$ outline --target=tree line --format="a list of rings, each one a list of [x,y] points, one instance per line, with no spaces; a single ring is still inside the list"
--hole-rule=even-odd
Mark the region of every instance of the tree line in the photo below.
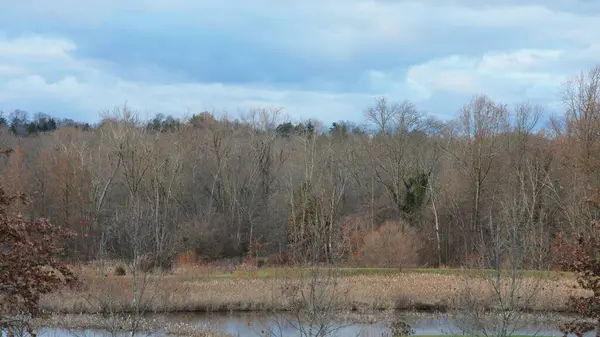
[[[13,194],[26,193],[33,201],[17,207],[29,218],[45,217],[80,234],[68,243],[68,255],[74,259],[132,258],[142,253],[156,264],[169,265],[178,254],[193,251],[203,259],[248,258],[273,262],[378,265],[482,265],[498,268],[518,250],[523,263],[531,268],[549,268],[552,263],[552,249],[557,236],[576,237],[589,232],[599,211],[587,201],[596,197],[600,181],[600,66],[569,79],[563,90],[564,115],[543,121],[544,108],[526,102],[511,106],[479,94],[461,108],[457,117],[446,122],[429,117],[408,100],[396,102],[382,96],[364,110],[364,120],[355,123],[338,121],[328,128],[315,120],[299,121],[284,120],[279,109],[256,109],[235,120],[205,112],[184,120],[161,115],[143,122],[127,105],[107,114],[96,125],[60,120],[41,114],[30,120],[21,109],[2,119],[0,137],[5,156],[0,172],[3,188]]]

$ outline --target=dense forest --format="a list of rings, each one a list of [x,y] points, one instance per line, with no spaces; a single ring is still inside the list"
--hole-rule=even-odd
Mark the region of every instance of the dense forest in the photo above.
[[[80,234],[68,244],[68,258],[81,260],[146,257],[161,265],[171,264],[178,255],[192,251],[204,259],[248,259],[271,263],[319,263],[378,266],[471,266],[479,264],[496,267],[517,250],[529,268],[550,268],[553,243],[559,235],[577,237],[592,228],[591,221],[598,216],[594,202],[600,181],[600,67],[585,72],[569,81],[563,89],[564,112],[549,119],[543,108],[526,103],[509,106],[480,94],[464,105],[454,120],[442,121],[427,116],[408,100],[376,99],[371,106],[364,107],[364,120],[353,123],[340,121],[328,127],[317,121],[284,121],[280,110],[256,109],[234,119],[203,112],[184,120],[160,115],[149,121],[141,121],[127,105],[105,115],[99,123],[93,125],[37,114],[31,118],[21,109],[2,116],[0,137],[3,154],[0,175],[4,188],[11,193],[27,193],[33,202],[18,207],[26,217],[48,217],[55,224],[71,228]]]

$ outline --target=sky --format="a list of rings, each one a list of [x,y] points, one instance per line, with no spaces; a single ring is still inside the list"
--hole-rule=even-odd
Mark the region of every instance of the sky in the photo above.
[[[444,119],[456,117],[462,105],[478,94],[487,94],[493,99],[510,105],[525,101],[543,105],[548,113],[561,113],[561,83],[600,63],[600,0],[344,0],[236,0],[218,1],[196,0],[22,0],[18,1],[0,0],[0,111],[19,109],[89,122],[96,122],[103,113],[126,104],[144,119],[160,113],[181,117],[204,111],[234,115],[254,109],[282,109],[283,117],[293,120],[316,118],[327,123],[339,120],[362,121],[364,112],[379,95],[393,101],[410,100],[425,113]]]

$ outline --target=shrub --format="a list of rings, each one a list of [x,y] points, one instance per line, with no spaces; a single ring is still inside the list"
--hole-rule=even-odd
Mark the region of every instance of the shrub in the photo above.
[[[176,267],[183,267],[187,265],[193,265],[198,263],[199,259],[197,254],[195,250],[189,250],[177,256],[176,261]]]
[[[360,262],[364,265],[376,267],[413,267],[418,265],[420,261],[418,253],[422,245],[422,241],[416,231],[412,228],[404,226],[399,222],[388,221],[365,236],[360,258]]]
[[[124,276],[126,275],[126,271],[124,267],[121,265],[119,265],[115,267],[114,275],[115,274],[117,276]]]
[[[344,240],[346,247],[346,253],[348,258],[348,262],[353,265],[361,264],[362,250],[364,245],[364,241],[365,237],[369,232],[363,229],[350,229],[349,226],[345,226],[343,230]]]

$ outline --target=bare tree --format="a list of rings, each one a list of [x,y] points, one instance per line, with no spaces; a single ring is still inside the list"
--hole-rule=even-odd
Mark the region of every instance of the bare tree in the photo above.
[[[566,106],[565,117],[567,121],[568,132],[573,136],[577,137],[580,147],[583,168],[592,169],[597,163],[596,153],[600,138],[597,131],[600,126],[600,66],[591,69],[586,73],[582,73],[577,77],[565,83],[563,94],[563,100]]]
[[[527,265],[534,254],[533,247],[528,240],[543,220],[539,215],[539,197],[542,192],[544,177],[540,177],[540,171],[530,160],[532,132],[541,112],[528,105],[520,105],[516,107],[515,122],[510,135],[505,135],[510,139],[507,150],[511,153],[508,171],[504,172],[503,185],[496,185],[485,217],[481,218],[481,225],[486,227],[486,236],[482,237],[478,251],[482,254],[479,267],[484,269],[491,265],[493,270],[480,272],[484,285],[490,290],[488,299],[480,294],[478,299],[469,288],[468,283],[479,282],[476,278],[465,282],[466,286],[463,301],[465,312],[471,323],[469,333],[482,333],[487,336],[509,336],[527,323],[529,318],[525,315],[527,310],[533,307],[535,298],[543,286],[544,276],[540,271],[535,277],[527,276]],[[485,310],[491,310],[492,315],[486,317]],[[496,152],[503,148],[498,145]]]
[[[153,249],[152,244],[154,213],[145,206],[146,201],[140,200],[128,205],[121,213],[117,213],[115,219],[116,225],[124,229],[118,240],[115,244],[122,250],[122,254],[128,258],[127,268],[131,277],[132,285],[132,302],[131,306],[132,312],[128,320],[129,325],[127,329],[133,337],[138,332],[143,321],[143,317],[150,307],[158,294],[158,292],[150,290],[156,288],[155,284],[156,280],[152,279],[148,272],[145,268],[140,268],[143,264],[149,262],[144,260],[151,256]]]
[[[420,162],[410,150],[410,146],[416,144],[411,143],[411,139],[423,124],[422,114],[410,102],[406,101],[401,104],[393,104],[389,106],[386,100],[382,99],[376,102],[377,107],[367,111],[366,117],[385,131],[377,134],[364,150],[365,155],[371,163],[374,181],[383,186],[394,206],[396,214],[408,218],[415,211],[415,207],[421,207],[426,192],[424,184],[428,178],[429,172],[427,168],[419,167]],[[380,111],[377,115],[372,111]]]
[[[55,220],[65,224],[80,234],[77,242],[73,242],[74,246],[69,247],[76,251],[81,259],[89,260],[96,257],[97,247],[94,242],[100,238],[96,236],[97,228],[91,225],[92,213],[89,206],[90,198],[90,173],[86,162],[88,143],[88,139],[79,130],[72,128],[64,128],[52,133],[47,142],[53,151],[47,151],[42,159],[47,160],[41,164],[45,166],[45,173],[48,179],[46,187],[51,191],[54,196],[53,210],[52,215]]]
[[[470,216],[467,228],[463,229],[465,234],[464,251],[466,255],[478,253],[476,249],[481,247],[480,243],[484,234],[484,230],[481,220],[483,212],[482,208],[487,181],[491,176],[490,174],[499,157],[499,150],[500,132],[506,130],[507,120],[507,110],[505,105],[495,103],[485,96],[477,96],[467,105],[463,106],[457,127],[456,137],[445,150],[451,157],[455,161],[465,170],[470,187],[469,196],[471,205]]]
[[[122,159],[113,149],[109,140],[112,132],[111,125],[105,125],[97,130],[93,138],[87,145],[83,152],[85,164],[90,178],[90,193],[89,197],[90,213],[90,222],[100,234],[100,239],[98,245],[96,258],[102,260],[107,258],[106,245],[107,237],[104,225],[108,214],[110,195],[115,179],[121,168]]]
[[[293,257],[300,258],[303,263],[310,264],[318,262],[335,263],[342,257],[343,249],[339,242],[342,235],[342,229],[339,223],[340,211],[343,206],[343,200],[350,182],[350,173],[343,163],[340,156],[341,152],[337,149],[334,140],[326,137],[297,137],[300,147],[303,162],[294,175],[290,174],[288,181],[289,200],[291,208],[291,216],[288,231],[288,243],[293,253]]]
[[[565,164],[564,168],[570,179],[566,187],[571,189],[569,195],[561,194],[561,201],[571,214],[567,219],[572,227],[571,231],[581,233],[593,229],[590,225],[591,221],[599,216],[600,212],[585,201],[589,198],[599,196],[598,187],[600,187],[600,174],[596,168],[600,163],[600,158],[597,154],[600,150],[600,135],[597,131],[600,127],[600,66],[597,66],[564,83],[562,95],[565,108],[564,125],[561,131],[562,137],[558,140],[562,142],[565,147],[561,154],[563,155]],[[569,206],[568,196],[574,196]]]
[[[459,312],[458,317],[462,324],[463,332],[470,334],[482,334],[486,336],[510,336],[530,322],[526,313],[535,306],[536,297],[544,285],[544,281],[549,274],[544,275],[541,271],[534,275],[528,275],[526,270],[527,258],[532,254],[526,241],[529,223],[523,223],[523,216],[529,206],[519,200],[518,196],[511,200],[499,201],[498,205],[502,208],[497,217],[489,216],[488,225],[492,234],[486,248],[480,250],[486,253],[479,266],[483,270],[466,278],[462,286],[462,296],[458,305]],[[497,266],[490,271],[484,269],[489,264]],[[497,262],[502,259],[502,266]]]
[[[151,137],[152,146],[151,153],[152,164],[148,174],[148,190],[147,194],[151,195],[153,214],[153,240],[154,244],[153,255],[162,266],[168,265],[169,261],[173,254],[175,235],[179,229],[176,226],[178,220],[175,205],[179,184],[177,184],[182,172],[184,157],[191,144],[185,144],[176,134],[171,134],[158,138],[157,135]]]
[[[321,269],[314,266],[306,270],[297,278],[287,280],[281,290],[281,295],[286,303],[290,303],[286,313],[276,313],[270,321],[270,325],[266,332],[267,336],[273,337],[288,336],[291,330],[302,337],[323,337],[335,335],[348,324],[339,323],[340,301],[346,296],[346,292],[339,284],[339,276],[333,269]]]
[[[364,112],[368,122],[374,124],[377,129],[378,133],[385,133],[389,134],[401,131],[405,131],[401,128],[412,126],[418,122],[419,116],[413,104],[406,100],[400,103],[390,103],[386,97],[380,97],[375,100],[375,105],[369,108]]]

